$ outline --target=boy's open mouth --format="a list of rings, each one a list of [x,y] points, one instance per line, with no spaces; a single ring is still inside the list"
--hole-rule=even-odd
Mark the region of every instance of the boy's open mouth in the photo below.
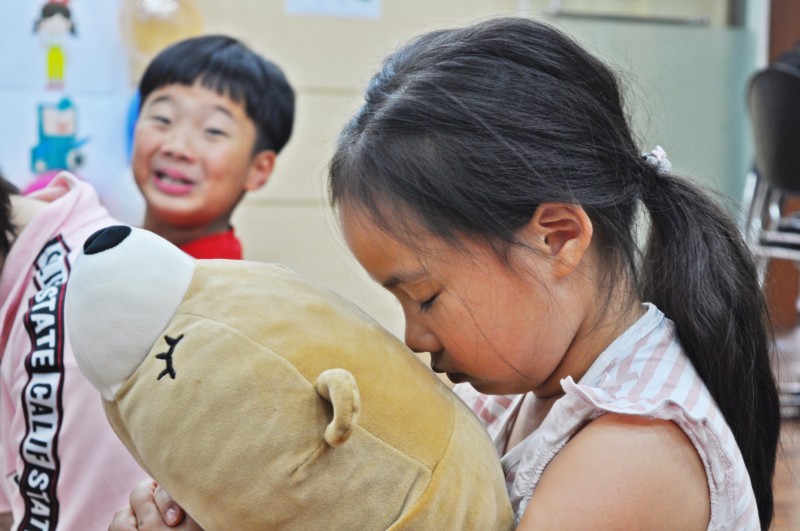
[[[193,181],[178,175],[172,174],[162,171],[157,170],[153,172],[155,177],[154,183],[157,189],[165,193],[173,195],[184,195],[190,192],[194,185]]]
[[[188,179],[176,176],[170,175],[162,171],[157,170],[155,173],[156,178],[161,181],[165,181],[177,185],[190,185],[194,183]]]

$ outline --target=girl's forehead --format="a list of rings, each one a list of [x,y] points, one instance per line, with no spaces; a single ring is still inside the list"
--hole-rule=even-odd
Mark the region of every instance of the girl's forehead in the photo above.
[[[390,197],[378,197],[363,198],[357,197],[344,197],[337,201],[337,208],[339,212],[358,219],[363,224],[375,225],[399,238],[406,233],[410,233],[416,235],[425,233],[433,236],[428,228],[421,221],[421,214],[415,210],[414,206],[407,204],[403,200]]]
[[[339,220],[346,238],[351,235],[360,239],[379,240],[383,243],[391,242],[395,245],[423,250],[433,244],[436,238],[421,224],[413,219],[413,213],[401,207],[381,206],[375,212],[364,205],[353,201],[344,201],[339,204],[338,210]]]
[[[495,255],[490,246],[467,240],[451,243],[433,234],[421,224],[405,216],[394,215],[379,222],[365,207],[344,203],[338,209],[340,224],[345,241],[356,258],[366,269],[395,270],[417,270],[440,269],[450,264],[490,258]]]
[[[400,242],[382,227],[380,223],[361,206],[350,203],[341,203],[338,209],[338,216],[343,235],[348,246],[354,250],[361,248],[391,244],[392,248]]]
[[[394,227],[390,230],[386,223],[380,222],[362,206],[349,203],[342,203],[338,209],[338,214],[343,236],[348,246],[358,260],[368,271],[372,268],[386,270],[393,264],[400,266],[408,266],[419,261],[420,256],[425,254],[425,249],[431,246],[431,236],[425,233],[421,227]],[[413,246],[408,235],[413,236]],[[387,220],[390,224],[394,220]]]

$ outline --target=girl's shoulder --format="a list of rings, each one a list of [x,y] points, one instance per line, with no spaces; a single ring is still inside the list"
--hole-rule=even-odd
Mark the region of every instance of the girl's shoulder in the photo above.
[[[710,504],[705,469],[702,461],[684,432],[672,422],[636,416],[608,413],[591,422],[576,434],[550,462],[539,479],[536,491],[522,517],[519,529],[534,528],[544,522],[553,527],[572,529],[584,528],[603,529],[602,522],[625,522],[628,527],[640,529],[705,529],[710,519]]]
[[[661,488],[691,491],[691,485],[683,484],[681,478],[671,478],[669,473],[692,463],[682,458],[680,466],[674,464],[674,459],[687,451],[698,460],[702,467],[706,497],[710,501],[711,529],[755,529],[759,527],[754,495],[746,467],[734,437],[712,397],[681,347],[673,324],[652,306],[641,321],[609,347],[577,383],[570,376],[561,382],[565,395],[557,401],[540,427],[526,442],[526,446],[513,471],[514,482],[510,490],[513,504],[521,517],[531,500],[534,489],[539,500],[539,483],[545,481],[544,470],[550,473],[571,463],[602,465],[602,474],[595,475],[585,488],[598,488],[607,493],[609,488],[616,488],[617,473],[634,478],[633,484],[644,495],[648,490],[637,482],[644,481]],[[649,477],[644,471],[655,473],[665,467],[668,473]],[[663,436],[650,441],[641,440],[659,432]],[[689,478],[691,470],[681,470],[681,474]],[[631,447],[629,441],[641,441]]]

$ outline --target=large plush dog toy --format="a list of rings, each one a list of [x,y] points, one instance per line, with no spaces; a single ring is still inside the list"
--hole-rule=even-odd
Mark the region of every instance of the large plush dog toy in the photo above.
[[[66,295],[66,324],[80,368],[101,393],[110,424],[141,465],[207,530],[286,529],[471,529],[492,530],[513,528],[514,522],[495,448],[474,415],[400,342],[346,300],[281,266],[248,262],[192,259],[153,233],[126,227],[110,227],[92,235],[74,266]]]

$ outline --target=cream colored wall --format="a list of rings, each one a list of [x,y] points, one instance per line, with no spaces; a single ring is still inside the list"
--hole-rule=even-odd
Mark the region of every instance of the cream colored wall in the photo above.
[[[204,15],[206,33],[225,33],[241,39],[254,49],[281,65],[297,92],[297,112],[293,138],[279,157],[276,169],[269,183],[260,191],[250,194],[236,211],[234,223],[242,239],[247,259],[282,263],[327,285],[353,300],[398,336],[402,337],[403,325],[401,311],[392,298],[367,278],[343,244],[326,200],[325,171],[337,132],[360,102],[363,88],[382,57],[410,36],[440,27],[466,24],[474,20],[502,14],[514,14],[518,3],[513,0],[383,0],[382,18],[375,20],[366,20],[286,15],[284,0],[198,0]]]
[[[554,9],[562,9],[566,12],[590,14],[619,15],[639,17],[687,18],[708,17],[709,26],[718,27],[723,27],[726,23],[729,0],[671,0],[667,2],[660,0],[522,0],[519,5],[524,5],[534,11],[544,11]]]

